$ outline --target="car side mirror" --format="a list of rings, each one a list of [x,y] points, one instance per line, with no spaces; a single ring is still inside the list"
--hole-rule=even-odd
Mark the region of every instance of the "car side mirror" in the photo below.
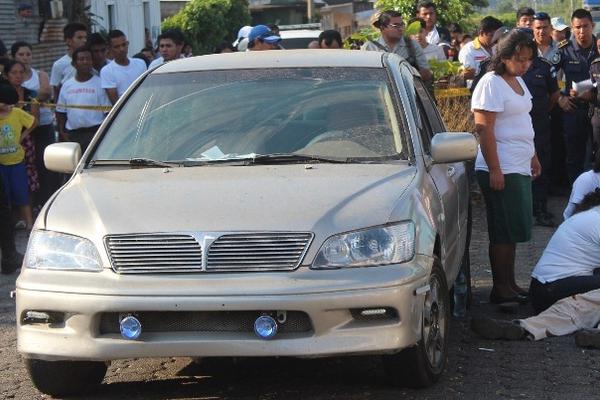
[[[55,172],[66,173],[70,173],[74,172],[81,158],[82,154],[80,144],[73,142],[65,142],[61,143],[55,143],[47,146],[44,152],[44,163],[47,169]]]
[[[434,135],[431,144],[431,153],[434,163],[447,163],[472,160],[477,156],[478,148],[478,142],[473,134],[466,132],[442,132]]]

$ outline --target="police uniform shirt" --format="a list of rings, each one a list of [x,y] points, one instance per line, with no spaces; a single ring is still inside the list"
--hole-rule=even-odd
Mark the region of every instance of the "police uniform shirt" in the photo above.
[[[563,43],[559,46],[560,61],[556,66],[564,72],[566,84],[564,91],[566,95],[572,87],[572,82],[579,82],[590,79],[590,68],[592,61],[599,56],[597,49],[595,45],[596,41],[596,37],[593,37],[592,44],[589,49],[581,49],[575,40]]]
[[[531,112],[532,116],[538,115],[542,115],[547,117],[550,110],[550,96],[554,93],[559,90],[556,75],[556,71],[553,65],[546,59],[538,56],[534,58],[528,71],[522,77],[526,84],[532,96],[533,107]]]
[[[592,63],[590,67],[590,75],[591,81],[595,83],[600,82],[600,57],[592,61]],[[595,88],[596,96],[596,101],[594,105],[596,107],[600,107],[600,90],[599,92],[597,88]]]
[[[542,52],[539,46],[538,47],[538,54],[539,56],[544,58],[549,61],[552,65],[556,65],[559,64],[560,60],[559,44],[553,40],[552,40],[550,45],[545,52],[542,53]]]

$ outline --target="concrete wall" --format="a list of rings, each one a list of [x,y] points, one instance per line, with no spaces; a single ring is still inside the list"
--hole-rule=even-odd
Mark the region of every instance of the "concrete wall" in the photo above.
[[[159,0],[91,0],[91,12],[99,17],[98,21],[104,30],[119,29],[125,33],[130,43],[129,48],[129,52],[130,56],[137,53],[146,45],[145,40],[145,29],[148,30],[149,38],[155,45],[157,37],[160,33],[160,4]]]

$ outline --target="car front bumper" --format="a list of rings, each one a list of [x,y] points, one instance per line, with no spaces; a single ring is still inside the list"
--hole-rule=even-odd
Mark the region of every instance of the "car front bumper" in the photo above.
[[[417,255],[410,263],[369,268],[326,271],[314,271],[304,267],[291,273],[212,276],[209,286],[203,278],[173,279],[167,276],[120,276],[108,270],[98,274],[24,270],[17,283],[17,316],[18,350],[24,357],[48,360],[109,360],[129,358],[183,356],[199,357],[222,356],[279,356],[312,357],[338,355],[392,353],[415,344],[420,337],[423,300],[432,263],[432,258]],[[263,311],[292,311],[305,313],[310,321],[310,331],[277,335],[271,340],[260,339],[252,331],[189,331],[177,330],[145,332],[142,320],[142,335],[136,340],[125,340],[116,332],[101,332],[102,313],[128,313],[159,312],[163,313],[192,312],[230,312]],[[43,311],[65,316],[60,323],[33,323],[24,319],[26,311]],[[362,309],[392,309],[388,317],[359,317]],[[228,290],[217,293],[222,280],[226,280]],[[123,290],[133,284],[135,289]]]

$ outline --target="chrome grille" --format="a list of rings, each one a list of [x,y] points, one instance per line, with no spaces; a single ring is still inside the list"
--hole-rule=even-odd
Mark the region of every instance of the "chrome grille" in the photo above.
[[[200,245],[193,236],[184,234],[136,234],[107,236],[106,244],[113,268],[117,273],[153,273],[176,272],[199,272],[202,268],[202,250]]]
[[[206,271],[261,271],[292,270],[298,267],[305,253],[312,238],[312,233],[275,233],[257,233],[229,234],[221,236],[212,243],[207,252]]]

